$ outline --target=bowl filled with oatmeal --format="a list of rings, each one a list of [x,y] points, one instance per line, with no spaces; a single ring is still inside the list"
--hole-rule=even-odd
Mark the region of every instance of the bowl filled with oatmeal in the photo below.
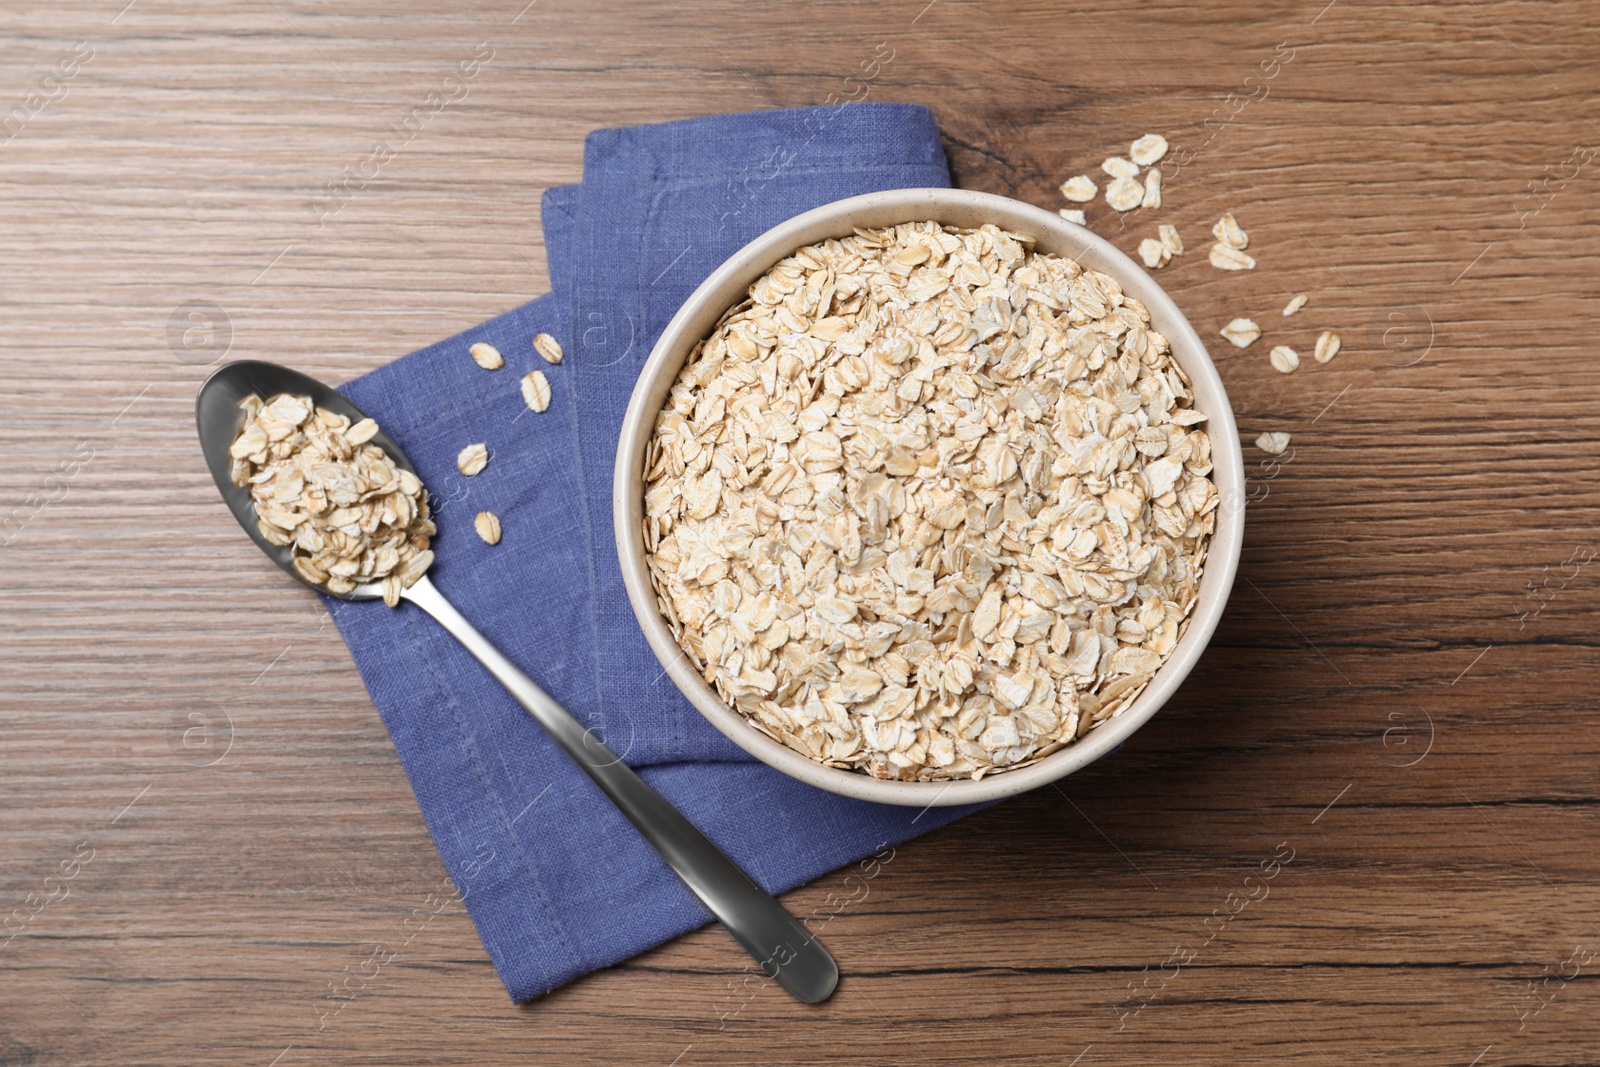
[[[1059,779],[1116,747],[1171,697],[1200,656],[1225,607],[1242,543],[1242,454],[1225,389],[1198,336],[1162,288],[1109,242],[1054,214],[1001,196],[960,190],[906,189],[854,197],[796,216],[741,249],[697,289],[667,326],[643,367],[623,423],[614,479],[614,528],[625,585],[644,634],[674,683],[710,722],[756,758],[815,786],[865,800],[918,806],[989,801]]]

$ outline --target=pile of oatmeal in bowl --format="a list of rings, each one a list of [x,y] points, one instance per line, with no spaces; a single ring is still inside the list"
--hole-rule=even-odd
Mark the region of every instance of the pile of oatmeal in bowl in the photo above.
[[[1177,645],[1193,609],[1218,501],[1204,414],[1146,309],[1111,278],[1064,257],[1033,252],[1029,239],[989,225],[970,230],[920,221],[806,245],[771,268],[688,355],[657,417],[644,456],[644,557],[661,613],[688,660],[750,726],[821,764],[903,782],[972,779],[1031,765],[1127,709]]]

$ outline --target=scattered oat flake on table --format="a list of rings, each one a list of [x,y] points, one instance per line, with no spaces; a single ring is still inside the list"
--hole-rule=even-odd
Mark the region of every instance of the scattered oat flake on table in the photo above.
[[[1146,267],[1155,269],[1165,266],[1170,258],[1170,254],[1163,242],[1154,238],[1145,238],[1140,241],[1138,248],[1140,256]]]
[[[533,346],[536,352],[550,364],[560,364],[564,356],[563,348],[551,334],[541,332],[534,337]]]
[[[1280,345],[1273,348],[1269,354],[1269,359],[1274,369],[1281,373],[1288,374],[1294,372],[1300,364],[1300,358],[1297,352],[1289,346]]]
[[[1254,269],[1256,265],[1255,259],[1247,253],[1220,242],[1212,245],[1208,258],[1211,264],[1219,269],[1233,271]]]
[[[1162,203],[1161,186],[1161,174],[1159,170],[1151,169],[1144,176],[1142,206],[1148,208],[1160,208]]]
[[[1136,179],[1129,177],[1117,177],[1107,185],[1106,202],[1119,212],[1125,212],[1141,206],[1144,196],[1144,188]]]
[[[1126,158],[1114,156],[1108,158],[1102,163],[1101,168],[1104,173],[1113,178],[1136,178],[1140,168]]]
[[[1174,225],[1167,224],[1160,224],[1158,228],[1160,239],[1170,255],[1175,256],[1183,255],[1184,246],[1179,232]]]
[[[486,544],[497,545],[501,539],[501,525],[499,519],[492,511],[481,511],[475,516],[474,523],[477,534]]]
[[[491,370],[498,369],[504,365],[504,360],[500,352],[493,345],[483,342],[478,342],[470,345],[469,352],[474,361],[482,368]]]
[[[1222,336],[1235,346],[1241,349],[1247,347],[1261,336],[1261,331],[1256,323],[1248,318],[1234,318],[1220,332]]]
[[[1294,296],[1284,307],[1282,313],[1285,318],[1294,314],[1308,303],[1308,295],[1303,292]]]
[[[548,408],[551,398],[551,386],[542,371],[534,370],[525,375],[521,381],[521,392],[528,407],[535,412],[544,412]]]
[[[1163,158],[1168,149],[1168,141],[1160,134],[1146,134],[1134,141],[1130,149],[1130,157],[1133,162],[1141,166],[1150,166]]]
[[[457,466],[461,473],[467,476],[475,476],[485,468],[489,459],[489,454],[485,443],[475,443],[467,446],[459,452],[457,459]]]
[[[1098,193],[1098,188],[1094,181],[1086,175],[1080,175],[1068,179],[1060,185],[1060,191],[1067,200],[1077,203],[1084,203],[1091,202]]]
[[[1325,364],[1331,361],[1337,354],[1341,347],[1341,341],[1338,335],[1332,331],[1324,331],[1319,336],[1314,347],[1314,358],[1320,364]]]
[[[1258,436],[1255,442],[1257,448],[1270,455],[1280,455],[1285,452],[1290,442],[1291,438],[1287,432],[1276,431],[1274,432],[1265,432]]]
[[[1230,212],[1223,215],[1213,227],[1212,231],[1218,242],[1235,249],[1245,249],[1248,245],[1248,235],[1242,230],[1233,214]]]
[[[1081,225],[1086,225],[1086,216],[1084,211],[1080,209],[1071,209],[1063,208],[1058,210],[1058,215],[1068,221]]]

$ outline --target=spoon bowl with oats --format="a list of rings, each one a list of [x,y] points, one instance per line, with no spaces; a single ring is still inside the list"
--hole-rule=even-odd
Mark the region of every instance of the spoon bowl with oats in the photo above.
[[[261,361],[239,361],[220,368],[203,384],[196,401],[196,420],[202,451],[222,498],[251,539],[281,568],[316,591],[347,600],[383,599],[393,608],[406,600],[427,613],[463,644],[617,805],[647,841],[767,972],[798,999],[811,1004],[828,999],[838,982],[838,968],[829,953],[780,903],[757,885],[687,819],[639,777],[597,737],[497,650],[430,582],[432,524],[424,485],[398,445],[355,405],[326,384],[288,368]]]

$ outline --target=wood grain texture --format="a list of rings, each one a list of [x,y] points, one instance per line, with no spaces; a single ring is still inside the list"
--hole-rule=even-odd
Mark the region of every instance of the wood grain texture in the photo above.
[[[224,5],[181,0],[16,1],[0,15],[0,316],[0,914],[55,896],[0,946],[0,1064],[1015,1064],[1180,1063],[1577,1064],[1600,1057],[1600,809],[1596,618],[1600,600],[1600,364],[1593,353],[1600,254],[1594,9],[1580,2],[1326,3],[850,3],[276,0]],[[859,894],[840,871],[788,897],[803,914],[852,897],[824,931],[847,976],[831,1003],[808,1009],[740,973],[745,961],[720,930],[706,929],[521,1008],[509,1004],[460,905],[433,912],[444,875],[388,739],[336,634],[308,596],[260,559],[217,502],[194,447],[190,403],[211,359],[263,357],[342,381],[529,299],[547,287],[537,205],[543,188],[579,179],[583,136],[593,128],[860,95],[925,102],[937,112],[958,184],[1061,207],[1055,186],[1154,129],[1175,143],[1160,221],[1178,224],[1190,250],[1160,275],[1217,356],[1247,441],[1268,428],[1293,434],[1292,453],[1269,465],[1255,451],[1242,576],[1214,645],[1177,698],[1120,752],[1083,773],[903,846]],[[480,42],[495,51],[477,79],[325,220],[313,205]],[[1227,275],[1205,264],[1209,225],[1225,209],[1241,218],[1261,268]],[[1280,341],[1307,351],[1323,327],[1344,336],[1338,359],[1282,377],[1265,356]],[[1097,204],[1089,222],[1131,252],[1158,219]],[[227,329],[171,343],[174,312],[201,301]],[[399,951],[334,1015],[329,985],[371,970],[377,943]],[[1243,352],[1215,337],[1232,316],[1256,317],[1268,336]],[[895,56],[872,80],[848,82],[883,41]],[[1278,310],[1300,290],[1311,303],[1289,321]]]

